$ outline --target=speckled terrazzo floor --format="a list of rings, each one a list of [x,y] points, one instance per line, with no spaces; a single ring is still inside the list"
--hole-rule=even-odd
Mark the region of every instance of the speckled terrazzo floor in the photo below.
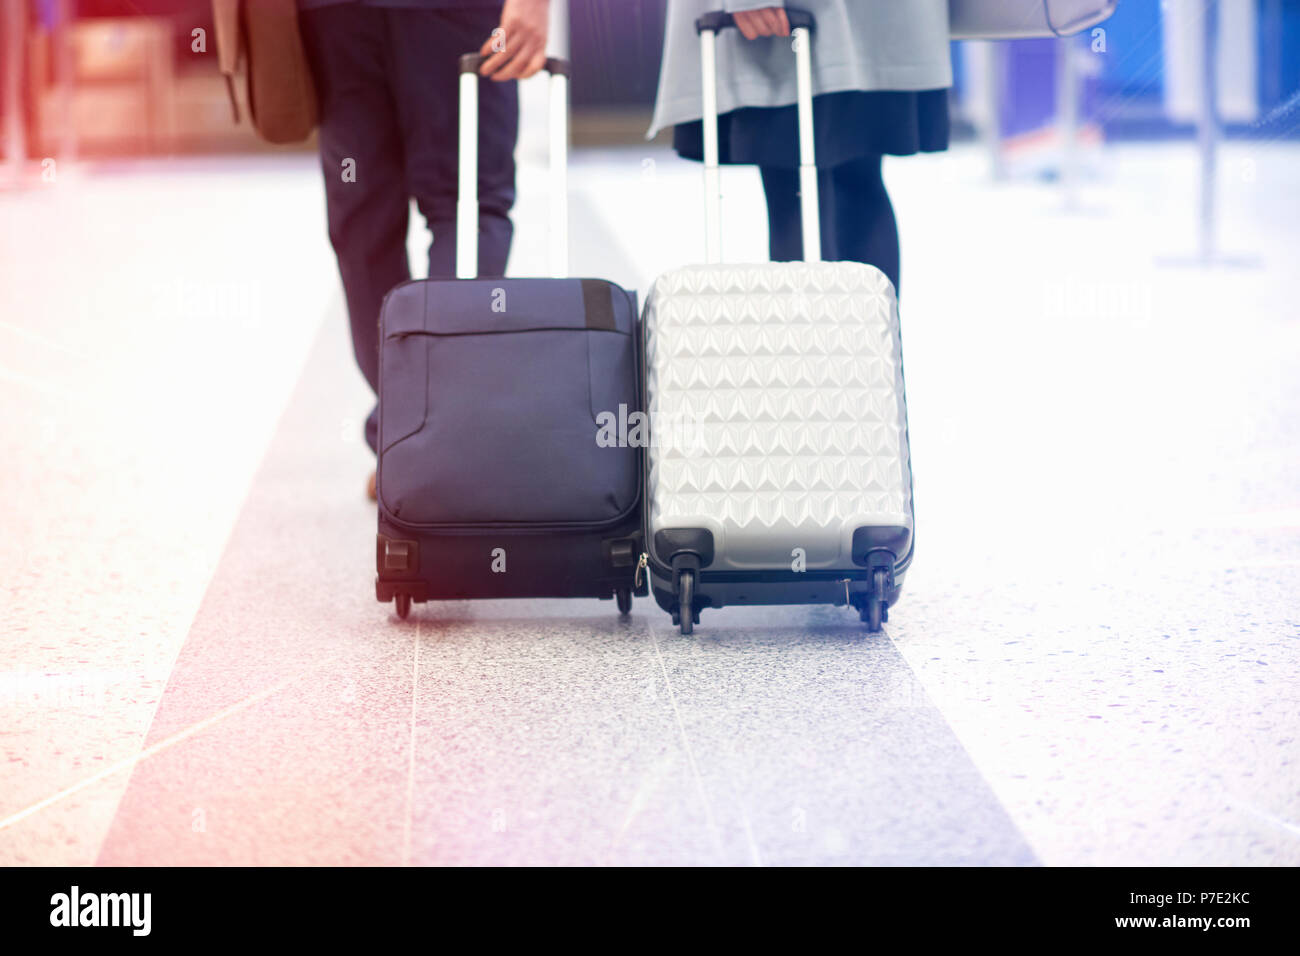
[[[404,623],[372,600],[373,513],[359,494],[367,463],[354,438],[366,396],[352,369],[310,162],[212,163],[178,174],[139,166],[81,182],[69,197],[2,196],[20,218],[148,210],[147,222],[96,229],[64,255],[99,260],[125,232],[150,246],[68,287],[67,258],[42,259],[6,232],[0,393],[23,412],[0,423],[5,525],[0,863],[539,863],[1300,864],[1300,332],[1284,250],[1298,218],[1294,148],[1258,152],[1256,180],[1224,183],[1226,241],[1261,255],[1258,269],[1206,274],[1152,264],[1183,241],[1190,168],[1178,147],[1112,150],[1087,196],[1094,213],[1064,216],[1048,186],[983,186],[974,152],[890,164],[888,173],[908,249],[903,302],[918,508],[918,560],[885,636],[870,639],[834,608],[706,612],[696,639],[681,639],[648,601],[622,622],[608,603],[550,601],[423,605]],[[633,152],[580,156],[573,211],[575,267],[637,286],[694,250],[696,228],[673,244],[661,230],[626,231],[625,221],[694,223],[695,170]],[[238,253],[258,305],[244,313],[263,345],[250,355],[240,334],[201,335],[212,318],[175,289],[139,316],[119,305],[159,270],[198,283],[203,272],[158,237],[159,217],[175,232],[211,228],[165,212],[201,195],[214,216],[250,187],[302,213]],[[736,259],[762,254],[755,181],[739,170],[727,182]],[[536,205],[524,202],[516,270],[540,259]],[[1000,216],[1003,266],[972,262],[982,226]],[[208,359],[194,368],[167,359],[199,340]],[[262,261],[277,248],[298,248],[275,272]]]

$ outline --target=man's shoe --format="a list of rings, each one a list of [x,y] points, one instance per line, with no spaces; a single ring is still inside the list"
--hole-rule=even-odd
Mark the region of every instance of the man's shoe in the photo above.
[[[372,501],[377,501],[376,472],[372,470],[367,483],[367,496]]]

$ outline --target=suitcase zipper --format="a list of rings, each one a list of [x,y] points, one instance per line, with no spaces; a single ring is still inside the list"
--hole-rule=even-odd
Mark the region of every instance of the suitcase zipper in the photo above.
[[[634,584],[634,589],[639,589],[641,585],[648,562],[648,553],[642,552],[635,567]]]
[[[493,329],[458,331],[451,332],[420,329],[399,330],[388,334],[384,341],[401,341],[415,337],[449,338],[482,336],[519,335],[540,332],[609,332],[631,338],[631,333],[623,332],[616,329],[592,329],[587,327],[563,326],[537,326],[517,329]]]
[[[566,522],[498,523],[485,522],[473,523],[420,523],[405,521],[400,517],[386,512],[385,518],[393,524],[407,529],[435,534],[462,535],[508,533],[544,535],[559,532],[584,532],[616,527],[624,522],[639,506],[639,500],[636,505],[627,509],[616,518],[594,522]]]

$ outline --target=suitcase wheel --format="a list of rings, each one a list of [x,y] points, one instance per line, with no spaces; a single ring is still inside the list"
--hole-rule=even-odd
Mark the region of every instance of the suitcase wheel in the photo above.
[[[615,593],[618,611],[622,615],[626,615],[630,613],[632,606],[632,594],[630,589],[624,588],[618,588]]]
[[[394,599],[396,613],[399,619],[406,620],[410,612],[412,600],[410,595],[405,593],[398,593]]]
[[[881,609],[881,605],[875,598],[869,598],[867,603],[860,613],[861,620],[867,624],[867,631],[870,633],[880,632],[883,619]]]
[[[693,601],[694,593],[694,571],[685,570],[679,574],[678,611],[677,615],[681,635],[690,635],[693,629],[694,617]]]
[[[873,593],[866,596],[863,605],[860,610],[860,619],[867,624],[867,632],[872,633],[880,632],[882,624],[887,618],[887,608],[889,577],[887,570],[879,567],[874,573],[872,579]]]

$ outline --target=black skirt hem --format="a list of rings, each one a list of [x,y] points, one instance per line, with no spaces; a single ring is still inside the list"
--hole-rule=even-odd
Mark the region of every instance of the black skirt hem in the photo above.
[[[919,91],[847,91],[818,95],[813,100],[816,165],[827,168],[871,155],[910,155],[922,152],[936,152],[948,149],[950,126],[947,89]],[[719,163],[793,168],[798,166],[797,121],[796,106],[744,107],[719,116]],[[703,157],[703,132],[700,120],[674,126],[673,147],[683,158],[700,161]]]

